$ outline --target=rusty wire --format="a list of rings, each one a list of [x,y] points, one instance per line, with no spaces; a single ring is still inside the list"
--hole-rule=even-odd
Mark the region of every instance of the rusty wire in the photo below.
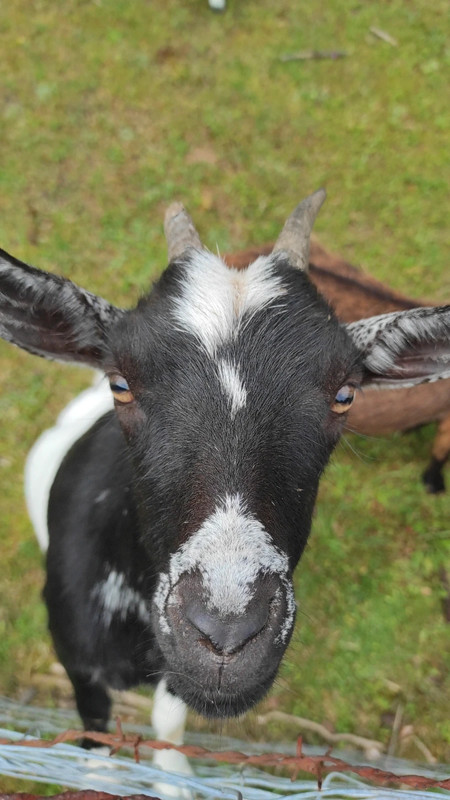
[[[351,772],[379,786],[390,785],[405,786],[415,789],[443,789],[450,790],[450,777],[442,780],[412,774],[400,775],[374,767],[353,765],[333,756],[329,752],[319,756],[308,756],[303,754],[301,736],[297,741],[297,753],[293,756],[280,753],[248,754],[233,750],[214,751],[195,745],[174,745],[166,742],[143,738],[139,736],[123,733],[120,718],[116,718],[116,732],[111,734],[96,732],[88,732],[71,729],[64,731],[51,740],[37,739],[26,739],[20,740],[0,739],[0,744],[41,748],[50,748],[61,743],[75,741],[85,737],[96,743],[109,747],[112,755],[124,748],[132,749],[135,760],[139,764],[141,748],[148,748],[154,750],[174,749],[191,759],[199,759],[244,766],[279,768],[287,771],[294,781],[301,771],[315,776],[320,790],[324,776],[330,772]]]
[[[81,791],[67,791],[50,797],[46,797],[45,800],[160,800],[160,798],[142,794],[126,795],[120,795],[92,790],[83,790]],[[26,793],[22,793],[4,794],[0,793],[0,800],[42,800],[38,795]]]

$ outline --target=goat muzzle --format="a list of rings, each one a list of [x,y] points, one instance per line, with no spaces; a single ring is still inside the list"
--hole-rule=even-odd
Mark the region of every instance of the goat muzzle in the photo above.
[[[201,714],[211,717],[222,717],[240,714],[260,699],[269,688],[291,635],[294,620],[290,608],[289,593],[283,581],[275,573],[263,574],[248,588],[249,600],[240,613],[217,609],[209,603],[200,571],[183,574],[168,596],[165,609],[166,632],[156,630],[158,640],[166,660],[168,684],[185,702]]]

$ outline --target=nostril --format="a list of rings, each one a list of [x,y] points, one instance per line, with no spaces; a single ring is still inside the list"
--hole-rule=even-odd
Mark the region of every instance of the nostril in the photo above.
[[[192,600],[186,608],[186,616],[189,622],[200,632],[218,653],[231,654],[241,650],[247,642],[255,637],[266,624],[269,614],[269,605],[263,604],[246,611],[245,616],[223,618],[209,611],[199,600]]]

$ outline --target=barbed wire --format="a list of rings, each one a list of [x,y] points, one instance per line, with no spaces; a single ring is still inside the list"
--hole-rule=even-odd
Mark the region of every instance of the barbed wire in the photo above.
[[[81,791],[66,791],[62,793],[51,796],[51,800],[161,800],[156,796],[151,796],[146,794],[120,795],[93,790],[83,790]],[[0,793],[0,800],[40,800],[39,796],[27,793],[20,793],[4,794]]]
[[[50,748],[58,744],[86,738],[99,745],[109,747],[112,756],[123,748],[129,749],[133,752],[136,763],[140,762],[141,749],[161,750],[170,749],[183,754],[190,759],[211,760],[220,763],[227,763],[232,765],[274,768],[282,768],[290,774],[293,781],[301,771],[315,776],[320,791],[324,776],[331,772],[350,772],[379,786],[389,785],[406,786],[415,789],[441,789],[450,790],[450,778],[436,779],[420,775],[412,774],[399,775],[376,767],[366,766],[356,766],[327,753],[317,756],[305,755],[302,751],[302,738],[298,737],[296,755],[288,755],[281,753],[246,754],[236,750],[216,751],[195,745],[178,745],[151,739],[145,739],[138,735],[123,732],[120,718],[116,718],[116,733],[87,732],[69,728],[52,739],[29,739],[25,738],[21,740],[4,738],[0,739],[0,744],[29,747]]]

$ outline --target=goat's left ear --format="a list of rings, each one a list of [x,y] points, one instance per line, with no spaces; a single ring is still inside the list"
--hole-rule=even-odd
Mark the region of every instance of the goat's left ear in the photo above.
[[[80,363],[95,367],[101,366],[105,347],[105,336],[108,328],[124,313],[106,301],[80,288],[67,279],[36,269],[16,259],[0,249],[0,336],[27,351],[47,358]]]
[[[364,383],[366,387],[376,386],[390,388],[411,386],[422,383],[450,377],[450,306],[436,308],[426,307],[391,313],[357,321],[345,327],[363,356],[366,372]]]

